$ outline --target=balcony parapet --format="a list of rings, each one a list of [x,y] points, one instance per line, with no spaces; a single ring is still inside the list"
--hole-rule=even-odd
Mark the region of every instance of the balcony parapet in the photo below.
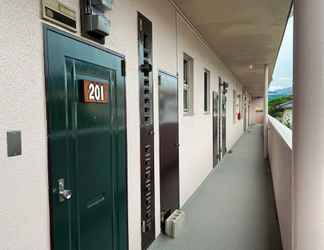
[[[292,130],[287,127],[271,116],[267,116],[269,120],[268,125],[268,144],[269,160],[271,167],[271,171],[276,204],[283,248],[285,250],[292,250],[292,196],[292,145]]]

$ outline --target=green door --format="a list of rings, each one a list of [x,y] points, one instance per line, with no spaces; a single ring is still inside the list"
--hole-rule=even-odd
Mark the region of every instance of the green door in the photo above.
[[[123,250],[128,248],[127,225],[127,192],[126,169],[126,132],[125,109],[125,84],[122,67],[123,63],[123,58],[110,52],[81,41],[47,26],[44,26],[47,98],[48,139],[50,183],[50,193],[52,232],[52,242],[54,250]],[[93,89],[84,90],[93,83]]]

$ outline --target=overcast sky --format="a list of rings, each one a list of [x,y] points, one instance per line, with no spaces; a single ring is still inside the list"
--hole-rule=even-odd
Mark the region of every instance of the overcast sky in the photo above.
[[[270,82],[270,86],[269,90],[275,90],[285,88],[292,86],[293,74],[293,17],[291,17],[288,21],[287,27],[284,36],[282,44],[279,53],[278,57],[273,74],[273,79],[271,83]]]

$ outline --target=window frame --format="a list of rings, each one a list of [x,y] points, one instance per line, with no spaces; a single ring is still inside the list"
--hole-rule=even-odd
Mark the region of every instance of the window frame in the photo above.
[[[194,59],[185,53],[183,55],[183,109],[184,115],[193,115],[194,107],[194,101],[193,103],[194,97],[194,84],[193,80],[194,78],[193,71],[194,63]],[[187,105],[184,104],[186,103]]]
[[[211,89],[210,82],[211,74],[209,70],[205,68],[204,71],[204,94],[203,99],[204,103],[203,106],[204,114],[210,114],[211,108],[210,102],[211,98],[210,99]]]

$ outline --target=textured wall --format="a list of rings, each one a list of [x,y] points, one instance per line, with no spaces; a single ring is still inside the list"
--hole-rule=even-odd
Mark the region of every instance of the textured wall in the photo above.
[[[233,124],[232,96],[231,94],[234,87],[239,94],[241,90],[241,86],[237,84],[235,78],[213,52],[200,41],[195,33],[179,14],[178,16],[178,52],[179,74],[179,93],[183,92],[183,74],[182,70],[183,64],[183,53],[187,54],[194,59],[194,106],[193,115],[183,115],[183,96],[179,94],[179,102],[180,116],[179,118],[180,126],[180,196],[181,206],[189,198],[210,172],[213,166],[212,143],[212,119],[211,114],[205,114],[203,109],[204,93],[203,85],[204,79],[204,70],[208,69],[210,73],[211,90],[218,91],[218,78],[219,76],[225,81],[229,83],[227,110],[227,147],[231,148],[243,131],[243,121]]]
[[[0,78],[1,82],[0,95],[0,193],[1,200],[0,215],[0,250],[49,250],[49,226],[46,113],[43,57],[42,22],[40,18],[40,1],[36,0],[27,1],[18,0],[8,1],[1,5],[0,12],[1,19],[0,26],[3,35],[0,38]],[[139,123],[137,41],[137,11],[141,12],[153,22],[154,52],[155,123],[156,189],[156,222],[160,219],[159,208],[160,199],[159,188],[159,146],[158,115],[158,70],[160,69],[176,75],[179,67],[179,108],[180,150],[180,187],[181,205],[185,202],[202,182],[212,169],[212,124],[211,115],[203,114],[203,69],[208,68],[211,72],[211,89],[218,90],[218,75],[230,84],[229,94],[235,86],[239,94],[241,86],[230,72],[211,50],[205,47],[185,22],[176,15],[176,11],[167,0],[122,0],[114,2],[114,9],[108,14],[112,22],[111,36],[107,40],[107,47],[126,55],[126,67],[128,139],[129,233],[130,250],[141,249],[140,212],[140,184]],[[195,116],[184,118],[182,110],[182,60],[180,56],[184,51],[193,57],[195,61]],[[16,158],[6,158],[6,130],[21,130],[23,139],[23,155]],[[230,94],[227,105],[228,113],[227,147],[231,147],[243,132],[242,122],[233,124],[231,96]],[[75,9],[79,8],[78,0],[63,0],[67,5]],[[156,227],[159,234],[159,222]]]
[[[42,35],[39,14],[39,1],[21,1],[2,1],[0,11],[0,28],[2,33],[0,37],[0,80],[1,84],[0,93],[0,193],[1,200],[0,213],[0,250],[24,250],[28,249],[39,250],[49,250],[49,224],[47,162],[47,152],[45,106],[45,97],[43,61]],[[11,158],[7,158],[6,134],[7,130],[22,130],[22,156]]]

